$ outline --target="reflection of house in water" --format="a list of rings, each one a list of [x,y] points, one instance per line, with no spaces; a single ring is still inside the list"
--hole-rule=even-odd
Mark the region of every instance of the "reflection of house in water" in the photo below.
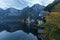
[[[44,27],[40,27],[40,29],[39,27],[37,31],[38,35],[38,39],[40,40],[43,40],[44,39],[42,35],[43,33]]]
[[[43,40],[44,39],[42,35],[43,33],[44,27],[39,26],[41,25],[41,24],[46,22],[46,21],[45,17],[41,14],[39,14],[39,15],[36,19],[36,21],[39,27],[37,30],[38,35],[37,35],[39,40]]]

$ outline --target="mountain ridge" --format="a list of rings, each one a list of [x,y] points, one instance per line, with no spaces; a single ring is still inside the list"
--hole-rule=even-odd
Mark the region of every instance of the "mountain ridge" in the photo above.
[[[53,11],[60,11],[59,8],[60,10],[60,0],[55,0],[54,2],[50,4],[46,7],[45,6],[45,10],[50,12]]]
[[[28,11],[33,11],[33,10],[37,12],[44,9],[45,7],[39,4],[36,4],[31,7],[25,7],[25,8],[21,10],[14,8],[9,8],[5,10],[1,8],[0,9],[0,15],[2,13],[6,15],[13,15],[11,16],[16,15],[18,15],[22,13],[23,12],[27,10]],[[18,13],[19,13],[19,14],[18,14]]]

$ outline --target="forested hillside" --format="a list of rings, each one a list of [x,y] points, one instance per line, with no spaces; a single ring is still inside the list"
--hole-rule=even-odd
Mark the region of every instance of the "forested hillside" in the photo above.
[[[45,9],[45,10],[50,12],[53,11],[60,11],[60,0],[55,0],[54,2],[48,5]]]
[[[49,21],[54,22],[60,29],[60,12],[51,12],[50,14],[46,16],[47,21]]]
[[[46,32],[42,35],[44,36],[46,40],[60,40],[60,0],[55,0],[54,2],[48,5],[45,9],[45,10],[49,12],[48,15],[45,16],[46,20],[46,23],[44,24],[41,25],[45,27],[44,32]]]

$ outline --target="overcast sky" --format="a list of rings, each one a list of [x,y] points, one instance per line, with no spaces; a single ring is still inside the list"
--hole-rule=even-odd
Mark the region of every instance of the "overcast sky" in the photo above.
[[[35,4],[38,4],[46,6],[47,5],[53,2],[55,0],[0,0],[0,8],[6,9],[7,8],[14,7],[12,8],[22,9],[27,6],[31,6],[30,7]]]

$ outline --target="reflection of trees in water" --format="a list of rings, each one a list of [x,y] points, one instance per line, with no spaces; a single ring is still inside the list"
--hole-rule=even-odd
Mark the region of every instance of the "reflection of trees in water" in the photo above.
[[[0,31],[1,29],[4,30],[11,31],[12,32],[18,30],[22,30],[23,28],[23,24],[20,22],[10,22],[12,23],[9,22],[7,23],[0,24]]]
[[[0,31],[7,30],[9,32],[13,32],[18,30],[22,30],[28,33],[29,31],[29,29],[26,22],[23,23],[19,22],[12,22],[10,23],[9,21],[8,23],[4,23],[0,24]],[[31,33],[33,31],[32,24],[31,23],[31,27],[30,30],[31,28]]]

